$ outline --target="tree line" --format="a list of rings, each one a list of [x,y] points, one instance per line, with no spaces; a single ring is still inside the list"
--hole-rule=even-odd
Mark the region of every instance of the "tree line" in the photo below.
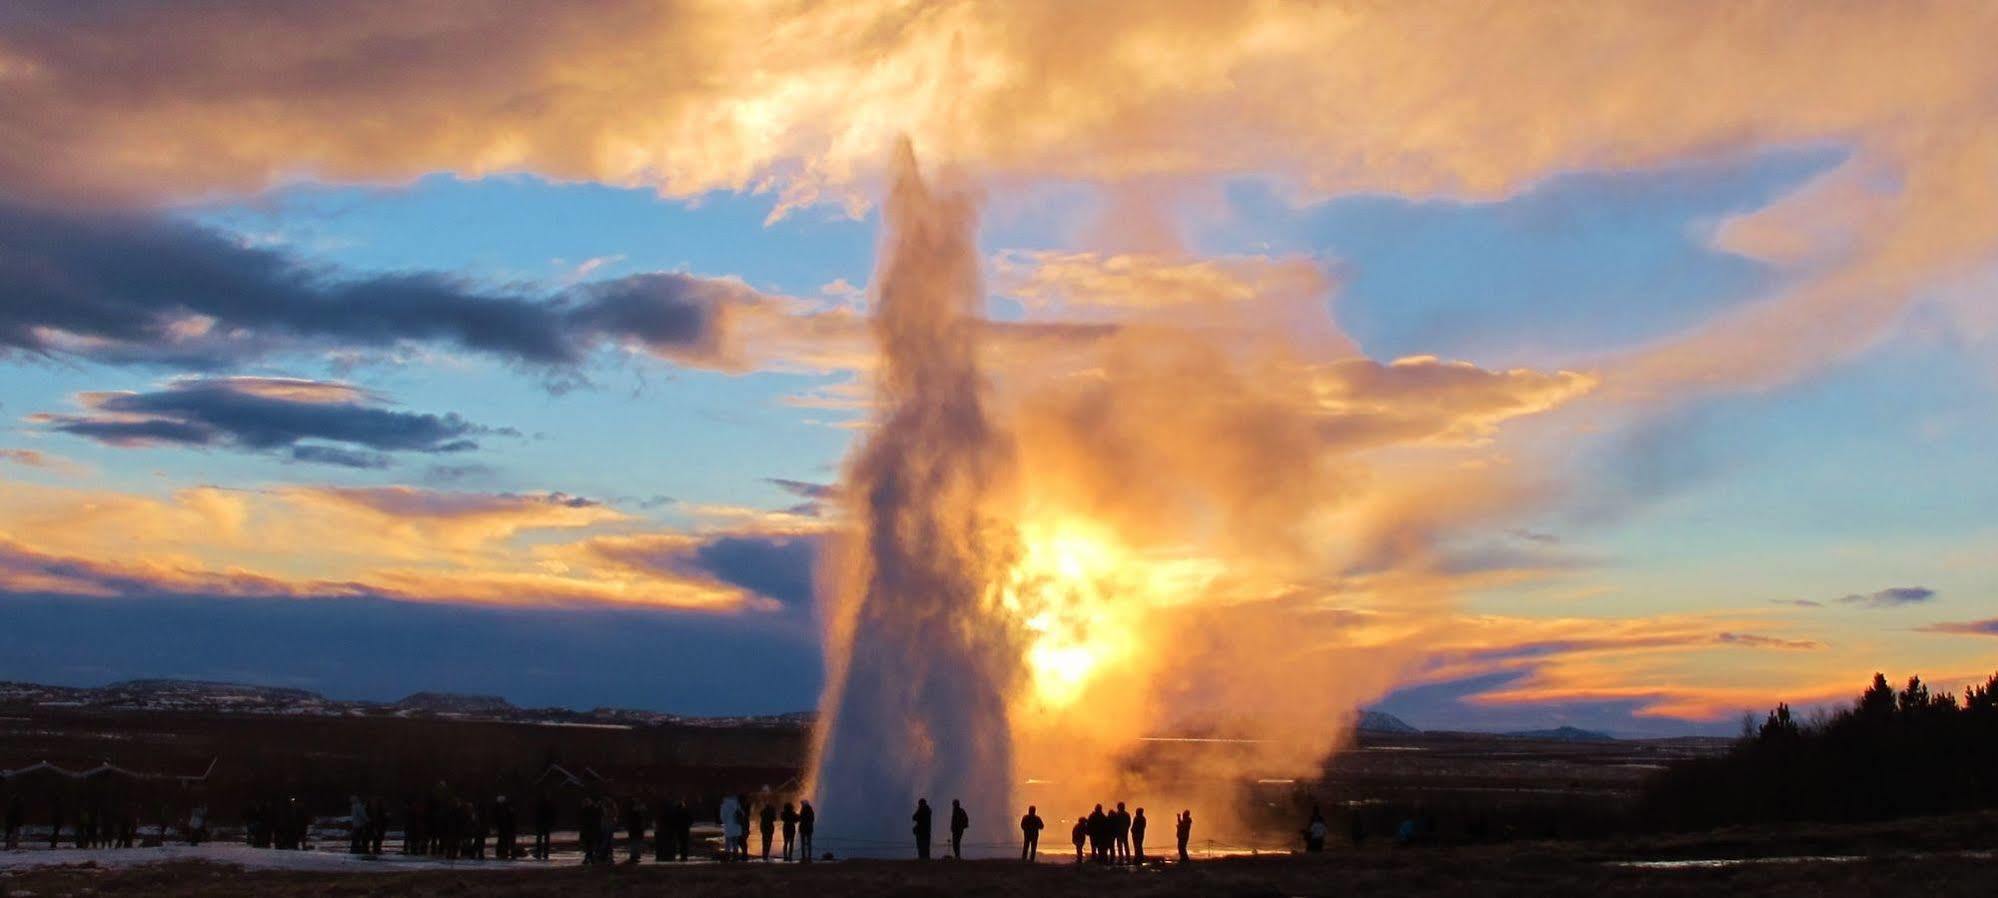
[[[1639,812],[1653,825],[1668,828],[1702,828],[1728,824],[1794,821],[1860,821],[1959,812],[1998,806],[1998,678],[1998,673],[1984,684],[1968,686],[1960,698],[1911,676],[1899,690],[1878,672],[1870,685],[1850,706],[1803,720],[1781,703],[1756,727],[1752,721],[1737,744],[1724,755],[1677,762],[1652,780],[1643,793]]]

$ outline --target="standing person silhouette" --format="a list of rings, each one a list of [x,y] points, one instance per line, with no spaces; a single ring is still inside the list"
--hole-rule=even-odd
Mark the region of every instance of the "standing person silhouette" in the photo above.
[[[793,860],[794,843],[797,832],[799,816],[792,803],[786,802],[783,807],[780,817],[782,825],[782,850],[783,860],[789,862]]]
[[[929,859],[932,827],[932,811],[925,798],[919,798],[912,819],[914,825],[912,831],[916,841],[917,857],[923,860]]]
[[[549,860],[552,830],[556,824],[557,811],[552,798],[544,791],[537,801],[534,813],[534,823],[535,831],[533,855],[537,860]]]
[[[1086,816],[1077,818],[1072,830],[1071,836],[1075,850],[1076,861],[1079,866],[1084,860],[1084,846],[1089,830]]]
[[[1090,845],[1091,860],[1104,864],[1108,861],[1112,836],[1110,829],[1111,825],[1109,816],[1105,813],[1101,804],[1097,804],[1088,817],[1088,838]]]
[[[642,857],[645,844],[646,825],[650,815],[640,799],[636,795],[627,800],[624,810],[625,823],[628,839],[628,863],[637,863]]]
[[[767,802],[761,808],[759,816],[759,829],[761,840],[761,859],[766,862],[769,860],[778,817],[776,807]]]
[[[1187,852],[1187,848],[1193,823],[1193,819],[1189,810],[1182,810],[1176,821],[1176,832],[1178,852],[1180,862],[1184,863],[1190,860]]]
[[[1031,862],[1037,858],[1038,841],[1040,833],[1045,827],[1043,820],[1037,815],[1037,807],[1030,805],[1025,815],[1021,818],[1020,825],[1023,835],[1022,860]]]
[[[5,813],[5,848],[11,851],[19,848],[19,837],[25,821],[25,804],[21,794],[17,790],[9,795]]]
[[[816,812],[812,805],[809,801],[802,801],[799,813],[799,829],[801,856],[803,861],[809,863],[813,858],[813,838],[816,820]]]
[[[512,860],[518,856],[516,841],[516,817],[515,812],[506,795],[501,795],[496,798],[492,813],[492,818],[496,835],[495,859]]]
[[[737,799],[732,796],[725,796],[718,813],[723,830],[723,861],[735,861],[737,844],[743,837],[744,830]]]
[[[1145,862],[1144,845],[1144,840],[1147,823],[1143,808],[1139,807],[1132,818],[1130,828],[1134,861],[1137,865],[1141,865]]]
[[[751,819],[749,812],[750,804],[746,794],[740,794],[738,798],[735,812],[737,839],[738,860],[746,862],[748,858],[748,850]]]
[[[1113,860],[1127,863],[1131,857],[1131,848],[1129,836],[1132,818],[1124,802],[1117,802],[1115,811],[1111,816],[1114,835]]]
[[[962,860],[961,850],[963,835],[969,824],[968,814],[962,807],[958,799],[953,799],[950,825],[952,852],[953,858]]]

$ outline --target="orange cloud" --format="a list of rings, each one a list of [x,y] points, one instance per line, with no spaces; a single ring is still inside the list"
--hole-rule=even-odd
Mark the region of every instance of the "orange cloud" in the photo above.
[[[164,498],[11,484],[0,500],[0,590],[97,596],[179,594],[258,597],[371,595],[414,600],[519,604],[606,603],[711,611],[769,610],[774,602],[691,567],[633,565],[604,549],[619,542],[677,541],[692,550],[713,536],[755,532],[743,525],[702,535],[630,532],[606,536],[604,528],[630,529],[630,517],[599,503],[560,494],[527,495],[441,492],[407,487],[358,488],[288,487],[251,491],[205,487],[178,491]]]

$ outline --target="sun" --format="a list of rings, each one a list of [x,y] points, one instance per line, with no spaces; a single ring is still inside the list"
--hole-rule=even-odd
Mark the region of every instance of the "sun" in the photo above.
[[[1023,657],[1029,687],[1020,698],[1032,710],[1057,711],[1073,707],[1100,678],[1131,662],[1139,644],[1144,615],[1180,599],[1190,584],[1183,562],[1151,558],[1131,550],[1107,528],[1082,518],[1059,517],[1027,521],[1019,527],[1019,555],[997,585],[997,604],[1017,621],[1028,637]]]

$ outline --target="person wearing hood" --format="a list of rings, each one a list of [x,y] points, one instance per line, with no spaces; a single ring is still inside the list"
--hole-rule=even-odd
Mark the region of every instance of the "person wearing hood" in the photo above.
[[[728,796],[723,799],[719,813],[719,821],[722,825],[724,838],[723,855],[725,861],[735,860],[738,846],[745,838],[746,830],[745,826],[746,818],[742,812],[740,804],[734,796]]]
[[[350,854],[364,854],[368,843],[368,832],[369,818],[365,802],[358,794],[350,795]]]

